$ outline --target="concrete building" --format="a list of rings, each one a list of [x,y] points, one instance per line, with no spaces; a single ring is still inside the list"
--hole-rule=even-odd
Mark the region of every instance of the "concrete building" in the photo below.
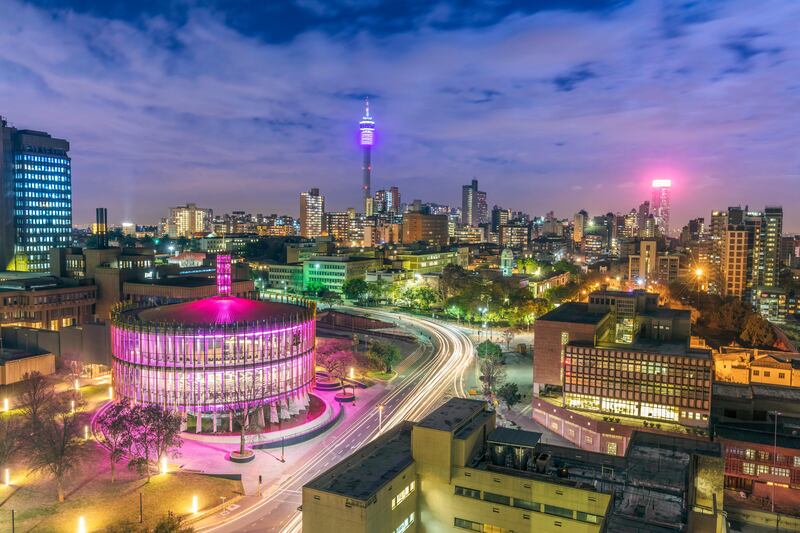
[[[460,260],[458,252],[454,250],[420,249],[400,249],[394,251],[388,258],[392,263],[394,268],[406,270],[420,274],[441,273],[447,265],[456,264],[460,264]]]
[[[314,256],[303,263],[303,279],[304,289],[319,285],[330,291],[341,293],[343,284],[350,279],[364,279],[367,271],[378,269],[381,263],[378,259],[346,256]]]
[[[45,272],[49,270],[49,249],[56,247],[65,247],[71,245],[72,217],[72,197],[71,160],[68,154],[70,147],[68,141],[51,137],[48,133],[31,130],[22,130],[9,126],[4,117],[0,116],[0,269],[19,271]]]
[[[295,263],[293,264],[272,264],[267,266],[267,284],[274,289],[279,289],[287,292],[298,293],[303,291],[303,267],[302,263]]]
[[[5,326],[19,326],[43,329],[56,330],[66,327],[92,321],[94,317],[94,306],[97,301],[98,288],[89,280],[81,280],[65,279],[52,276],[24,277],[13,275],[16,273],[5,273],[0,276],[0,322]]]
[[[637,433],[627,448],[614,455],[543,444],[539,433],[496,427],[496,415],[482,401],[453,398],[417,423],[405,422],[388,431],[303,487],[303,530],[308,532],[349,533],[375,532],[420,533],[464,530],[491,533],[534,532],[598,532],[603,531],[665,533],[677,531],[725,532],[722,503],[723,464],[718,444]]]
[[[470,184],[462,186],[462,200],[461,223],[466,226],[477,226],[488,223],[488,210],[486,193],[478,190],[478,180],[473,179]]]
[[[580,246],[582,244],[585,230],[588,222],[588,214],[584,209],[575,214],[573,218],[572,233],[573,242],[576,246]]]
[[[657,282],[665,285],[679,279],[681,265],[680,256],[675,254],[658,253],[656,240],[644,239],[639,242],[639,253],[628,257],[628,280],[643,286],[648,283]]]
[[[449,243],[448,220],[447,215],[429,215],[418,212],[404,213],[402,225],[402,243],[407,244],[422,242],[436,246],[445,246]]]
[[[667,179],[656,179],[652,181],[652,196],[650,205],[651,213],[654,217],[657,229],[659,234],[665,236],[669,236],[670,224],[670,200],[671,180]]]
[[[313,188],[306,192],[301,193],[300,198],[300,233],[302,237],[309,238],[315,238],[321,236],[324,230],[324,221],[325,205],[324,196],[320,195],[318,188]]]
[[[499,243],[501,247],[508,247],[520,250],[528,247],[530,240],[530,228],[528,225],[512,224],[501,224],[499,228]]]
[[[182,237],[191,238],[198,234],[203,234],[211,232],[211,225],[213,218],[213,213],[212,209],[200,208],[193,203],[189,203],[185,206],[181,206],[170,208],[169,216],[167,220],[167,232],[170,238],[177,238]]]
[[[325,213],[325,226],[327,234],[334,242],[346,242],[351,241],[351,215],[347,212],[331,212],[329,213]]]

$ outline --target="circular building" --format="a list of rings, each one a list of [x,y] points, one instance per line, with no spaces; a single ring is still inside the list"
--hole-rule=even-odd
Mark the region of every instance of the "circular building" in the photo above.
[[[135,402],[161,405],[168,409],[195,414],[240,411],[269,406],[261,412],[275,423],[309,406],[308,391],[312,388],[315,377],[315,303],[302,300],[262,301],[230,296],[221,291],[219,296],[189,302],[153,307],[121,305],[112,312],[111,332],[115,396]]]

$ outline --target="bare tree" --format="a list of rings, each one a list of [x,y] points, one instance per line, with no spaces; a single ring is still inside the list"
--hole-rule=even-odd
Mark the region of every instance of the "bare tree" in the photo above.
[[[510,350],[510,345],[513,340],[515,336],[514,331],[510,329],[508,329],[503,332],[503,338],[506,344],[507,350],[507,351]]]
[[[354,365],[355,361],[354,354],[349,349],[350,343],[343,341],[328,342],[317,350],[317,364],[325,369],[330,376],[340,380],[340,384],[344,385],[343,382],[349,368]]]
[[[108,449],[112,483],[115,482],[115,466],[125,455],[128,450],[128,446],[132,429],[130,407],[126,400],[122,402],[115,403],[108,407],[97,419],[97,426],[99,430],[99,437],[102,444]]]
[[[46,472],[52,476],[56,484],[59,503],[64,501],[64,481],[68,473],[77,467],[84,456],[87,450],[81,437],[81,422],[78,409],[72,405],[68,396],[62,396],[51,399],[47,404],[41,405],[36,418],[36,422],[26,443],[28,461],[32,470]]]
[[[132,406],[128,411],[127,417],[130,427],[127,438],[123,438],[122,446],[126,448],[124,453],[130,457],[128,467],[146,475],[149,482],[153,463],[157,464],[159,459],[181,445],[180,430],[181,420],[179,416],[169,412],[158,405]]]
[[[20,434],[20,426],[18,419],[8,414],[0,414],[0,470],[8,464],[20,448],[22,441]]]
[[[28,427],[28,431],[33,431],[38,425],[44,411],[48,409],[55,400],[56,396],[53,384],[46,379],[40,372],[33,372],[24,374],[23,388],[19,398],[23,417]]]
[[[497,387],[505,381],[506,373],[500,358],[494,357],[486,357],[481,360],[480,365],[481,379],[483,383],[483,391],[486,396],[491,395]]]

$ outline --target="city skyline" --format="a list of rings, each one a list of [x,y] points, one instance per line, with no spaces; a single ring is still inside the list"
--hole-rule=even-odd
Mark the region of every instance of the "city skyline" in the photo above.
[[[21,127],[43,130],[72,142],[76,221],[90,221],[94,206],[108,206],[111,221],[130,220],[155,223],[168,206],[192,201],[222,211],[276,212],[295,204],[298,192],[318,186],[334,210],[358,206],[362,161],[356,121],[368,96],[380,117],[381,131],[373,156],[373,189],[399,185],[405,198],[457,205],[460,186],[474,177],[483,183],[490,203],[532,213],[625,210],[647,198],[651,179],[673,179],[673,219],[677,223],[729,205],[797,203],[797,157],[791,155],[800,133],[792,117],[800,102],[790,74],[797,71],[798,44],[789,37],[800,16],[798,4],[773,2],[755,7],[743,2],[674,8],[631,2],[588,9],[585,2],[551,2],[535,13],[513,5],[470,9],[470,18],[441,3],[419,12],[397,13],[379,5],[356,17],[348,8],[291,7],[298,20],[282,29],[268,22],[268,7],[244,21],[222,6],[202,8],[176,5],[140,12],[119,3],[85,4],[79,11],[58,7],[62,3],[30,4],[1,0],[0,11],[14,10],[16,17],[0,17],[0,63],[7,75],[0,77],[1,113]],[[799,231],[798,214],[789,212],[786,231]],[[116,195],[105,192],[109,180],[114,181]],[[605,189],[609,202],[593,200]],[[25,59],[12,50],[28,49]]]

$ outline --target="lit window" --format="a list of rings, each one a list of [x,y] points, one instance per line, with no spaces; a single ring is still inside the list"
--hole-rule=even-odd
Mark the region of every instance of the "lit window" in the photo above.
[[[749,475],[755,475],[755,465],[751,463],[743,463],[743,473]]]
[[[392,499],[391,509],[394,509],[401,503],[414,491],[415,487],[415,481],[412,482],[402,490],[400,492],[396,497]]]

